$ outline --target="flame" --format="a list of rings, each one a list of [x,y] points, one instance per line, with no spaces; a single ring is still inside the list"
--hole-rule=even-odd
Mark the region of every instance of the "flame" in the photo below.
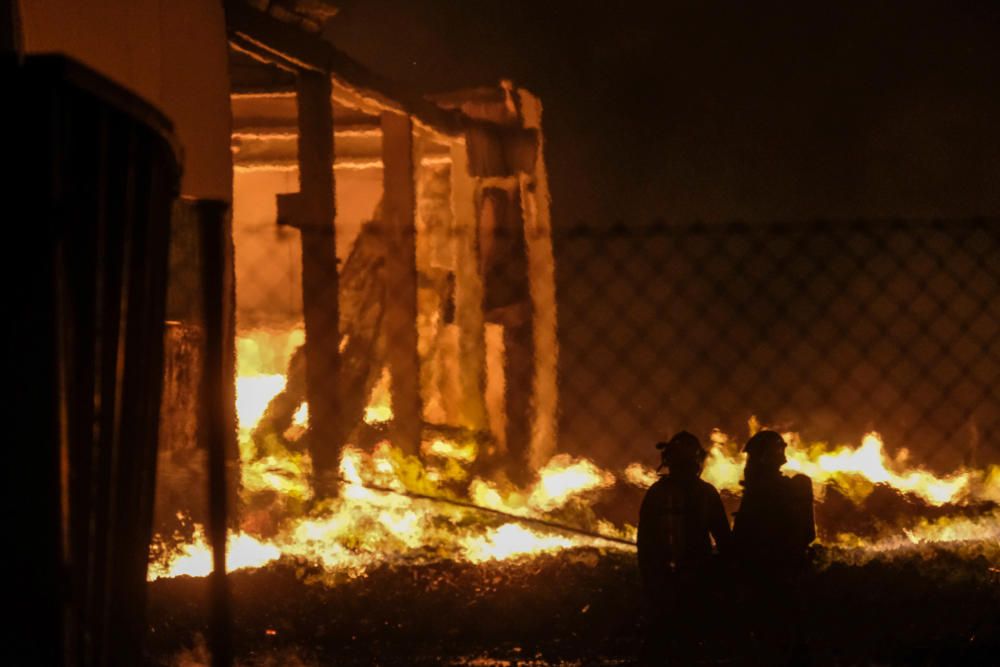
[[[995,494],[1000,494],[1000,467],[994,467],[981,474],[982,480],[976,485],[977,472],[963,469],[943,476],[920,468],[906,468],[907,451],[903,449],[894,459],[887,454],[880,435],[873,432],[865,435],[859,446],[844,445],[830,447],[824,443],[804,444],[796,432],[783,434],[789,446],[786,450],[787,461],[782,470],[810,476],[819,494],[827,483],[834,483],[854,500],[862,500],[879,484],[885,484],[901,492],[914,494],[930,504],[938,506],[971,499],[996,501]],[[740,482],[747,456],[735,450],[732,441],[723,433],[715,430],[711,437],[702,477],[717,488],[739,494],[741,490]],[[653,470],[633,463],[626,471],[626,479],[637,486],[648,486],[656,479]]]
[[[586,459],[575,459],[566,454],[558,454],[537,472],[538,478],[528,489],[509,488],[503,489],[494,481],[474,479],[469,488],[469,498],[477,505],[519,516],[536,517],[558,510],[589,492],[609,487],[615,484],[614,475],[597,467],[594,463]]]
[[[628,548],[591,537],[528,528],[508,521],[496,526],[472,508],[444,505],[386,490],[408,491],[405,481],[424,469],[417,459],[405,456],[383,441],[369,453],[348,445],[343,451],[339,469],[341,482],[338,496],[315,507],[308,514],[287,519],[276,534],[265,540],[241,532],[230,536],[229,549],[236,550],[227,561],[227,568],[258,567],[281,557],[300,559],[319,565],[332,576],[361,576],[369,567],[398,558],[412,560],[419,553],[474,562],[538,554],[576,546]],[[614,483],[614,476],[586,460],[560,455],[549,462],[526,492],[512,488],[501,490],[495,483],[476,478],[471,484],[494,509],[519,516],[538,517],[567,506],[589,492]],[[150,567],[149,579],[182,575],[202,576],[211,570],[210,550],[200,530],[194,540]],[[294,470],[296,462],[308,466],[307,455],[296,458],[269,460],[269,464]],[[605,523],[597,526],[598,533],[614,537],[635,536]],[[436,495],[448,498],[448,493],[424,479],[411,480],[409,487],[423,484]],[[268,490],[282,494],[298,491],[284,484],[286,476],[269,478],[281,482]],[[466,451],[462,446],[439,439],[436,448],[447,452]],[[252,489],[266,488],[266,478],[254,477]],[[307,468],[294,471],[303,481],[309,477]],[[259,461],[248,467],[255,472],[265,469]],[[244,493],[248,493],[248,482],[244,471]]]
[[[238,376],[236,383],[236,411],[239,424],[251,426],[259,422],[271,400],[286,387],[286,377],[281,374],[262,374],[249,376]]]
[[[445,459],[452,459],[467,463],[471,463],[475,460],[478,453],[478,448],[475,443],[471,443],[464,445],[442,438],[436,438],[421,448],[425,456],[437,457]]]
[[[304,328],[299,327],[287,331],[255,330],[238,336],[236,342],[237,375],[236,386],[236,405],[237,417],[242,427],[251,428],[261,419],[268,404],[286,385],[287,364],[293,353],[305,340]]]
[[[365,409],[363,420],[368,424],[372,425],[391,421],[393,417],[391,402],[391,375],[388,367],[385,366],[379,379],[372,390],[368,405]]]
[[[406,455],[383,441],[367,452],[349,444],[342,451],[338,494],[334,498],[315,501],[310,481],[311,463],[308,453],[289,451],[258,452],[250,436],[272,398],[285,388],[285,370],[293,352],[304,340],[300,329],[283,333],[255,332],[238,340],[237,412],[239,417],[242,493],[247,508],[261,505],[253,499],[268,498],[271,505],[245,513],[241,529],[228,535],[227,570],[259,567],[285,557],[318,565],[329,579],[362,576],[369,568],[388,562],[448,558],[476,563],[524,557],[578,547],[625,550],[630,546],[600,539],[635,540],[634,526],[617,526],[594,515],[593,500],[619,482],[619,477],[587,459],[558,454],[537,470],[534,480],[523,488],[501,480],[472,477],[471,467],[479,454],[479,444],[435,435],[421,444],[422,459]],[[915,495],[932,505],[1000,500],[1000,465],[981,471],[962,469],[945,476],[908,464],[905,449],[890,457],[879,434],[869,432],[858,445],[805,443],[794,433],[787,433],[787,471],[810,475],[819,495],[827,484],[834,484],[853,500],[862,501],[879,483]],[[839,533],[829,545],[863,551],[866,556],[927,543],[956,543],[1000,539],[1000,511],[977,517],[950,517],[919,521],[871,539]],[[720,489],[739,494],[745,458],[738,443],[717,430],[711,434],[702,478]],[[203,576],[211,572],[211,553],[202,529],[196,528],[193,538],[150,562],[149,579],[186,575]],[[384,369],[372,392],[363,420],[371,425],[391,420],[391,375]],[[624,468],[620,481],[645,489],[657,480],[656,470],[637,462]],[[293,442],[308,425],[308,404],[301,403],[285,436]],[[579,526],[584,532],[560,530],[551,523]],[[516,517],[547,522],[522,524]],[[427,495],[450,502],[433,502]],[[751,432],[761,426],[753,419]]]
[[[830,543],[844,552],[834,554],[833,559],[856,565],[861,565],[877,557],[899,553],[905,554],[914,550],[944,546],[955,548],[968,557],[979,557],[995,561],[1000,553],[1000,509],[995,509],[990,513],[975,517],[942,517],[934,519],[921,519],[913,526],[894,531],[886,531],[874,539],[865,539],[849,533],[838,534]]]
[[[970,471],[960,471],[950,475],[938,476],[926,470],[914,469],[898,472],[894,470],[907,455],[904,449],[894,463],[885,452],[882,440],[879,434],[872,432],[865,436],[860,446],[856,448],[843,446],[822,454],[799,448],[791,448],[786,470],[800,472],[809,476],[818,484],[835,481],[848,491],[849,495],[866,495],[872,484],[886,484],[902,492],[913,493],[932,505],[940,505],[962,499],[969,487],[971,475]]]
[[[610,473],[601,470],[593,463],[586,459],[574,460],[566,454],[554,456],[539,472],[539,480],[528,497],[528,504],[531,508],[543,511],[549,511],[561,507],[574,496],[593,490],[612,486],[615,482],[614,476]]]
[[[727,435],[716,429],[711,435],[710,440],[711,444],[708,453],[702,478],[720,490],[727,490],[734,493],[740,493],[742,488],[740,484],[746,459],[746,455],[739,451],[739,447],[729,439]],[[751,419],[750,430],[753,431],[759,428],[755,419]]]
[[[149,567],[148,580],[154,580],[166,577],[174,577],[184,575],[198,577],[206,576],[212,572],[212,551],[206,540],[203,529],[198,527],[191,542],[183,545],[174,553],[168,563],[152,562]],[[260,567],[279,558],[282,552],[277,547],[242,533],[233,533],[227,537],[226,567],[227,571]]]
[[[624,476],[627,482],[635,486],[642,488],[647,488],[657,481],[658,477],[656,471],[640,463],[635,462],[628,465],[624,471]]]
[[[296,411],[293,416],[293,424],[297,426],[304,427],[308,425],[308,402],[303,402]]]
[[[557,551],[578,545],[575,540],[562,536],[541,533],[513,523],[507,523],[487,535],[470,537],[463,540],[465,555],[470,561],[478,563],[490,560],[501,560],[524,555]]]

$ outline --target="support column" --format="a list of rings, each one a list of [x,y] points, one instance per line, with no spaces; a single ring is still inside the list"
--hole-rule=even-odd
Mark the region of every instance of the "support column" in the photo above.
[[[530,482],[533,415],[533,387],[535,360],[533,333],[534,315],[530,298],[528,261],[518,189],[512,183],[510,188],[490,187],[482,189],[479,224],[480,242],[479,247],[484,285],[484,308],[486,321],[503,326],[503,366],[505,421],[506,470],[511,479],[520,484]]]
[[[462,426],[478,432],[488,427],[487,413],[484,399],[486,359],[483,308],[483,282],[479,267],[480,263],[477,240],[478,226],[475,201],[476,185],[469,171],[466,144],[455,142],[451,149],[452,162],[451,170],[453,221],[455,252],[455,321],[459,329],[460,384],[462,395],[460,410]]]
[[[534,468],[541,467],[556,451],[558,436],[558,356],[557,315],[555,285],[555,267],[550,210],[550,197],[543,151],[542,118],[542,106],[539,99],[525,89],[517,89],[523,127],[536,134],[534,149],[523,151],[531,156],[531,170],[519,174],[521,202],[524,219],[524,233],[527,247],[533,320],[533,347],[535,362],[532,403],[534,411],[534,422],[531,436],[530,463]]]
[[[393,413],[390,434],[392,444],[408,455],[419,453],[422,424],[422,408],[420,390],[419,359],[417,345],[417,287],[415,215],[415,189],[412,122],[409,116],[386,112],[381,115],[384,190],[383,203],[383,223],[387,249],[386,266],[387,303],[384,319],[388,362],[392,380],[391,390]]]
[[[303,309],[305,327],[306,391],[310,414],[307,441],[313,464],[314,486],[318,495],[332,495],[337,489],[335,479],[341,451],[346,435],[341,414],[340,383],[339,283],[336,257],[333,130],[331,83],[328,75],[302,71],[297,78],[299,193],[278,196],[278,222],[299,228],[301,233]]]

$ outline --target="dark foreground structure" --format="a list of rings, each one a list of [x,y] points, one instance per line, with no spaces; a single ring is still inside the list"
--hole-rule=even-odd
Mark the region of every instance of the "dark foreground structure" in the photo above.
[[[17,256],[5,265],[5,284],[18,286],[9,302],[10,329],[4,352],[11,386],[18,388],[18,413],[10,417],[12,442],[20,442],[7,466],[19,476],[10,487],[30,489],[25,511],[11,512],[15,533],[23,536],[25,548],[16,551],[16,566],[32,620],[30,633],[20,635],[14,652],[38,664],[56,664],[65,656],[76,656],[82,664],[127,663],[138,655],[144,630],[145,578],[151,529],[161,379],[169,221],[179,182],[178,156],[170,124],[156,110],[94,72],[66,59],[49,56],[20,61],[7,57],[0,76],[17,105],[5,105],[5,124],[24,134],[11,157],[20,169],[7,202],[26,217],[8,231]]]

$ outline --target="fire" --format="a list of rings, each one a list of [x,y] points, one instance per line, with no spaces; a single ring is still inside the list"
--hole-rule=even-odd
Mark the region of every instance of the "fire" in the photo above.
[[[930,504],[938,506],[967,500],[993,500],[1000,489],[1000,475],[995,467],[979,475],[983,478],[976,484],[977,472],[963,469],[948,475],[938,475],[923,469],[906,467],[907,451],[903,450],[894,458],[886,454],[881,436],[874,432],[866,434],[859,446],[843,445],[831,447],[825,443],[805,444],[796,432],[783,434],[789,445],[786,454],[788,460],[782,470],[805,474],[811,478],[819,495],[828,483],[833,483],[854,500],[863,500],[877,484],[885,484],[901,492],[914,494]],[[702,477],[717,488],[739,494],[741,490],[740,482],[746,457],[726,435],[718,431],[712,434]],[[629,483],[644,487],[655,481],[655,472],[640,464],[632,464],[626,470],[625,478]]]
[[[624,470],[624,475],[625,479],[628,483],[641,488],[647,488],[657,481],[658,476],[654,470],[636,462],[628,465]]]
[[[363,419],[366,423],[371,425],[391,421],[393,415],[391,403],[391,375],[388,367],[384,367],[379,380],[374,387],[367,407],[366,407]]]
[[[572,496],[596,489],[613,486],[615,480],[612,474],[602,471],[593,463],[585,459],[574,461],[567,455],[556,455],[539,472],[539,480],[528,499],[529,506],[543,511],[555,509],[566,503]]]
[[[308,404],[304,401],[296,411],[293,416],[293,424],[300,427],[305,427],[308,423]]]
[[[236,348],[237,357],[236,412],[241,428],[250,429],[260,420],[271,400],[286,387],[287,364],[294,350],[303,344],[305,339],[304,329],[296,328],[289,331],[274,332],[266,330],[253,331],[237,337]]]
[[[841,553],[840,558],[854,564],[862,564],[881,554],[905,551],[916,548],[940,545],[959,545],[970,555],[996,559],[1000,541],[1000,510],[995,509],[990,513],[977,517],[944,517],[936,519],[921,519],[913,526],[888,534],[884,534],[873,540],[863,540],[852,534],[838,534],[831,545],[848,551],[847,555]]]
[[[508,523],[493,531],[490,535],[470,537],[463,540],[466,558],[475,563],[491,560],[501,560],[523,555],[557,551],[579,545],[572,539],[558,535],[544,534],[513,523]]]
[[[603,471],[588,459],[575,459],[565,454],[555,456],[538,471],[538,479],[527,489],[510,488],[504,489],[494,482],[480,479],[473,480],[469,488],[469,497],[476,505],[518,516],[531,517],[540,517],[580,500],[591,492],[611,487],[615,484],[615,477],[611,472]]]
[[[362,575],[370,568],[387,562],[445,558],[476,563],[525,557],[577,547],[627,549],[636,532],[632,525],[617,526],[594,515],[592,500],[620,482],[646,488],[657,480],[657,471],[640,463],[629,464],[619,476],[586,459],[559,453],[538,469],[534,480],[523,488],[502,480],[473,477],[469,469],[479,454],[479,444],[432,436],[421,444],[422,459],[405,455],[383,441],[367,452],[351,445],[343,448],[339,471],[339,492],[335,498],[315,502],[310,482],[311,462],[308,453],[293,451],[258,452],[251,435],[271,400],[285,388],[287,363],[304,338],[300,329],[285,334],[255,333],[238,339],[237,401],[244,500],[252,500],[257,494],[274,499],[266,509],[247,512],[240,530],[229,534],[226,569],[257,568],[284,557],[319,565],[328,580]],[[827,484],[833,484],[852,500],[860,503],[879,483],[918,497],[930,505],[1000,501],[1000,466],[981,471],[963,469],[944,476],[907,464],[905,449],[890,457],[879,434],[869,432],[858,445],[805,443],[794,433],[787,433],[787,471],[810,475],[820,498]],[[991,514],[920,521],[873,539],[839,533],[829,545],[874,554],[926,543],[951,543],[1000,539],[1000,511]],[[745,457],[738,443],[717,430],[710,437],[703,477],[718,488],[739,495]],[[211,552],[200,527],[191,540],[150,563],[149,578],[205,575],[211,571]],[[374,425],[392,419],[390,374],[385,369],[371,394],[363,420]],[[285,437],[294,442],[308,424],[308,406],[302,402]]]
[[[727,435],[718,430],[712,433],[710,441],[711,443],[706,460],[703,478],[720,490],[728,490],[734,493],[739,493],[742,488],[740,484],[746,460],[746,456],[738,451],[738,444],[732,443]]]
[[[209,575],[212,570],[212,554],[203,531],[200,527],[196,529],[193,541],[180,547],[167,564],[154,561],[149,567],[148,580],[154,580],[165,577],[174,577],[183,575],[199,577]],[[227,540],[227,571],[260,567],[280,557],[281,553],[277,547],[242,533],[230,534]]]
[[[819,484],[824,484],[829,481],[837,482],[852,495],[866,495],[872,484],[886,484],[900,491],[913,493],[932,504],[940,505],[962,499],[969,487],[972,474],[967,471],[960,471],[950,475],[938,476],[926,470],[914,469],[897,472],[892,468],[899,468],[907,455],[904,449],[895,462],[885,452],[881,437],[875,432],[866,435],[858,448],[843,446],[829,452],[820,453],[800,448],[792,448],[785,469],[806,474]]]
[[[423,453],[427,456],[437,457],[445,459],[452,459],[467,463],[473,462],[477,456],[478,450],[474,443],[464,446],[446,439],[440,438],[436,438],[422,448]]]
[[[238,377],[236,384],[236,410],[239,423],[251,425],[256,424],[261,418],[271,400],[286,387],[286,377],[281,374],[260,374],[262,375],[244,376]]]

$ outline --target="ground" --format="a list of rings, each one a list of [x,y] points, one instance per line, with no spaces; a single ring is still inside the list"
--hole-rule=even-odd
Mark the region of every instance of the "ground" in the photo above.
[[[359,578],[331,583],[317,569],[285,561],[260,569],[231,574],[235,613],[234,636],[239,665],[421,665],[425,664],[530,665],[613,665],[634,663],[640,642],[639,583],[633,553],[578,549],[521,561],[480,564],[445,562],[380,567]],[[817,566],[802,585],[807,603],[803,619],[809,663],[825,665],[896,665],[997,664],[1000,657],[1000,572],[995,545],[975,550],[929,547],[874,559],[862,565],[846,564],[844,554],[822,550],[817,556]],[[180,577],[150,583],[150,663],[158,665],[206,665],[203,638],[206,632],[205,579]],[[708,639],[701,649],[701,664],[751,664],[739,639],[741,603],[728,588],[721,591],[714,617],[704,619]]]

